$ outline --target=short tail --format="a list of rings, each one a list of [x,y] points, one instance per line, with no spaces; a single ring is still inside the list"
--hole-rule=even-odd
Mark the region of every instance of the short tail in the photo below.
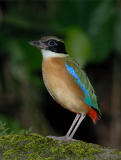
[[[91,107],[88,113],[87,113],[90,118],[92,119],[93,123],[97,124],[95,123],[100,119],[100,115],[97,110],[96,110],[92,108]]]

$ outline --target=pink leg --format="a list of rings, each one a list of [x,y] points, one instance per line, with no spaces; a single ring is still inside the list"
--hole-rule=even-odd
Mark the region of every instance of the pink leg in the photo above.
[[[85,117],[87,115],[83,113],[82,115],[81,113],[81,116],[76,125],[72,132],[69,136],[70,139],[72,139],[79,126]]]
[[[76,114],[76,116],[73,122],[66,135],[66,137],[69,137],[71,132],[72,132],[73,129],[79,119],[81,115],[82,114]]]
[[[60,141],[64,141],[73,140],[75,139],[72,139],[79,126],[84,118],[85,118],[86,114],[77,114],[71,126],[66,135],[66,136],[61,137],[51,136],[47,136],[47,137],[59,140]]]

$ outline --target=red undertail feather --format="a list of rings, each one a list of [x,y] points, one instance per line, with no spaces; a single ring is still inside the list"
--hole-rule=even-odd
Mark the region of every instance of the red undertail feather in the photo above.
[[[90,109],[88,113],[87,113],[90,118],[91,118],[94,123],[96,123],[98,121],[99,117],[98,113],[95,109],[91,108]]]

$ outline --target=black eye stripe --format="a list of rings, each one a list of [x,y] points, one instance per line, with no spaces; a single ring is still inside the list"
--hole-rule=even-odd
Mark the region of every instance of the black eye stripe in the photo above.
[[[53,39],[50,39],[44,42],[46,44],[47,48],[45,49],[47,49],[54,52],[58,53],[62,53],[66,54],[65,46],[63,42]]]
[[[50,41],[49,43],[48,41],[49,45],[53,45],[51,46],[55,45],[55,42],[54,41]]]
[[[49,40],[48,43],[49,46],[54,46],[55,45],[56,46],[57,45],[57,41],[53,40]]]

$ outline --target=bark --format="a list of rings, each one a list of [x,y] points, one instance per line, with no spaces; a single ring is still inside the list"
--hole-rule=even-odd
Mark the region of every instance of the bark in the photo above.
[[[0,139],[0,160],[110,160],[120,160],[121,158],[121,151],[118,150],[100,146],[95,144],[87,143],[86,143],[82,141],[72,141],[62,142],[49,138],[43,137],[37,134],[33,133],[26,135],[11,135],[1,136]]]

